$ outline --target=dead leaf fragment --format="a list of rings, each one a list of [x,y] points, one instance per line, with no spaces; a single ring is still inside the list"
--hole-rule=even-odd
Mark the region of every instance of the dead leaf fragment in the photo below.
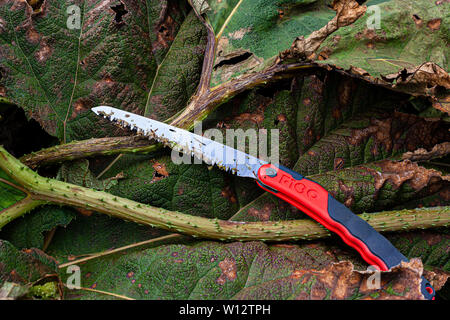
[[[152,183],[155,182],[159,181],[169,176],[169,173],[164,163],[156,162],[152,165],[152,166],[155,171],[153,173],[153,177],[151,181]]]
[[[439,87],[445,88],[446,90],[450,90],[450,75],[442,68],[436,64],[431,62],[426,62],[419,66],[404,69],[397,73],[386,75],[384,79],[392,83],[392,87],[409,92],[421,92],[428,93],[428,95],[434,96],[438,94],[437,89]]]
[[[351,136],[346,137],[348,144],[356,146],[365,143],[369,138],[373,139],[373,145],[371,149],[372,154],[375,155],[383,151],[390,153],[401,149],[405,149],[410,152],[414,151],[419,147],[425,148],[429,150],[438,144],[450,139],[450,133],[446,124],[442,121],[428,120],[415,115],[397,112],[393,113],[371,118],[370,125],[364,128],[351,129]]]
[[[450,273],[436,268],[431,269],[433,270],[425,270],[423,271],[423,275],[430,283],[436,291],[438,291],[442,288],[443,288],[447,281],[450,276]]]
[[[436,145],[429,151],[423,148],[418,149],[413,152],[407,152],[402,155],[402,159],[407,159],[411,161],[421,161],[430,160],[435,158],[439,158],[445,156],[450,153],[450,142],[445,142]]]
[[[236,262],[234,259],[230,258],[225,258],[223,261],[219,262],[219,266],[222,272],[222,274],[217,278],[216,282],[221,285],[225,284],[226,281],[232,281],[236,279],[237,275],[237,269]]]
[[[423,20],[416,14],[415,13],[412,17],[412,18],[414,21],[417,27],[420,28],[422,26],[423,22]]]
[[[380,190],[386,182],[390,182],[395,190],[401,187],[404,183],[408,182],[411,187],[416,191],[421,190],[430,185],[441,182],[444,180],[450,180],[450,178],[442,175],[439,171],[432,169],[428,169],[420,166],[416,163],[406,160],[398,162],[389,160],[384,160],[377,163],[380,168],[380,171],[368,168],[369,173],[374,177],[374,183],[376,190]]]
[[[434,31],[439,30],[442,21],[443,20],[439,18],[435,18],[427,22],[427,26],[430,30]]]
[[[327,37],[341,27],[347,26],[351,24],[361,17],[366,12],[367,8],[366,6],[360,6],[356,0],[334,0],[332,4],[333,9],[336,11],[336,16],[323,27],[322,28],[311,33],[306,39],[302,36],[295,39],[290,49],[284,51],[280,53],[279,58],[282,60],[292,59],[307,60],[311,60],[315,59],[315,53],[316,51]],[[323,55],[328,55],[325,51]]]
[[[299,281],[303,284],[307,283],[311,283],[311,289],[309,295],[303,292],[297,296],[297,299],[323,300],[327,295],[327,299],[340,299],[357,298],[367,300],[423,300],[424,297],[421,292],[421,286],[423,267],[420,259],[411,259],[411,261],[395,267],[388,271],[380,273],[380,286],[376,287],[373,282],[374,271],[360,271],[354,270],[353,264],[348,261],[342,261],[338,263],[334,263],[321,270],[294,270],[290,277],[294,281]]]

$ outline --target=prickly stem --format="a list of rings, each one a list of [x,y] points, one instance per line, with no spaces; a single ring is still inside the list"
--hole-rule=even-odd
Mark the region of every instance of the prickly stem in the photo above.
[[[266,222],[247,222],[225,221],[194,216],[141,204],[125,198],[121,198],[108,193],[42,177],[30,170],[21,170],[22,163],[9,154],[4,148],[0,146],[0,168],[9,173],[16,183],[26,190],[28,195],[25,205],[15,205],[0,212],[0,228],[12,220],[24,214],[36,206],[46,203],[50,203],[88,208],[105,214],[144,225],[152,226],[189,235],[195,237],[222,240],[230,240],[249,241],[253,240],[274,241],[279,241],[301,239],[316,239],[330,236],[329,231],[310,219]],[[376,230],[391,231],[407,229],[428,228],[436,226],[446,226],[450,224],[450,207],[436,207],[430,208],[385,212],[369,215],[363,215]],[[394,218],[397,214],[401,219]]]

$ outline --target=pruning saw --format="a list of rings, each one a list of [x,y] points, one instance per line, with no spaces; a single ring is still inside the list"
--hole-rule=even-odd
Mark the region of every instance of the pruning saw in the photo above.
[[[329,230],[340,236],[345,243],[355,249],[367,263],[374,266],[381,271],[386,271],[399,264],[403,261],[408,262],[407,258],[402,254],[383,236],[370,226],[367,222],[356,215],[344,205],[335,199],[319,184],[290,169],[278,164],[271,164],[243,152],[207,138],[167,124],[141,116],[108,106],[100,106],[92,109],[95,113],[149,138],[154,139],[177,151],[191,156],[195,156],[210,165],[215,165],[236,175],[255,179],[258,186],[301,210]],[[431,284],[422,275],[421,292],[427,300],[435,300],[435,291]]]

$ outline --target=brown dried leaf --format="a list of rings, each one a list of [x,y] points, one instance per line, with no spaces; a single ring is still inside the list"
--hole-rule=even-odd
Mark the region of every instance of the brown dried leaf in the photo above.
[[[450,142],[445,142],[436,145],[429,151],[423,148],[418,149],[413,152],[407,152],[402,155],[402,159],[406,159],[412,161],[419,161],[430,160],[435,158],[439,158],[447,155],[450,154]]]
[[[428,93],[429,95],[436,96],[436,92],[437,88],[442,87],[450,91],[450,76],[443,68],[432,62],[427,62],[411,68],[406,68],[396,73],[386,75],[384,78],[388,81],[393,83],[392,87],[395,89],[399,89],[403,91],[412,92],[418,91]]]
[[[376,286],[376,282],[373,280],[376,276],[373,271],[358,271],[354,269],[354,265],[348,261],[343,261],[329,265],[321,270],[311,269],[297,269],[293,271],[289,277],[280,278],[270,283],[270,287],[276,287],[290,288],[286,290],[292,291],[294,299],[303,300],[344,299],[381,300],[424,300],[421,290],[421,286],[423,267],[420,259],[412,259],[410,262],[402,264],[393,268],[389,271],[379,273],[380,277],[379,287]],[[235,298],[240,299],[261,299],[264,295],[265,285],[258,288],[253,287],[244,288]]]
[[[341,27],[347,26],[351,24],[361,17],[366,12],[367,6],[360,6],[356,0],[334,0],[332,4],[333,9],[336,11],[336,16],[323,27],[322,28],[311,33],[306,39],[302,36],[295,39],[290,49],[281,52],[279,58],[282,60],[290,59],[311,60],[315,58],[315,53],[325,39],[331,34]]]
[[[447,281],[450,276],[450,273],[439,269],[438,268],[434,268],[431,270],[424,270],[423,273],[424,277],[428,280],[435,290],[438,291],[443,288]]]
[[[420,166],[408,160],[406,160],[399,162],[387,160],[384,160],[377,163],[381,170],[375,170],[368,168],[367,169],[374,179],[374,185],[376,190],[381,189],[384,184],[389,181],[393,186],[394,190],[398,188],[406,182],[416,191],[421,190],[431,185],[435,182],[443,180],[449,181],[450,177],[444,176],[439,172],[433,169],[428,169]]]

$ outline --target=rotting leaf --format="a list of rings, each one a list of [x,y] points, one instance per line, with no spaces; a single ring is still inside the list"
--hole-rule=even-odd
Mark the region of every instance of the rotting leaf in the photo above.
[[[308,300],[325,300],[323,299],[340,300],[346,299],[357,300],[423,300],[424,298],[421,292],[420,278],[422,271],[422,266],[419,260],[413,259],[408,263],[403,263],[389,271],[381,273],[380,282],[380,288],[370,287],[371,281],[370,277],[373,276],[373,272],[367,271],[355,271],[351,262],[345,261],[334,263],[323,269],[319,270],[306,270],[304,269],[294,270],[289,278],[283,278],[277,279],[273,285],[289,289],[283,289],[290,294],[289,298],[293,299]],[[236,296],[237,299],[266,299],[268,298],[264,291],[268,289],[265,285],[245,289]]]
[[[441,25],[442,19],[440,18],[436,18],[432,19],[427,22],[427,26],[430,30],[434,31],[439,30]]]
[[[398,162],[385,160],[376,164],[380,169],[380,171],[372,169],[368,170],[373,177],[376,190],[380,190],[388,181],[392,185],[394,189],[397,189],[408,180],[410,186],[416,191],[421,190],[439,180],[450,181],[450,176],[444,176],[439,172],[433,169],[427,169],[418,165],[408,160]]]
[[[333,37],[327,38],[318,50],[320,56],[316,62],[328,65],[365,79],[371,83],[380,84],[414,95],[426,95],[433,97],[437,95],[439,88],[449,89],[448,62],[446,50],[446,45],[448,36],[440,21],[445,21],[445,16],[450,4],[446,1],[438,4],[439,0],[432,4],[426,1],[389,0],[376,3],[377,9],[383,13],[382,19],[378,25],[373,24],[377,22],[376,15],[367,13],[348,27],[337,30]],[[372,5],[370,0],[367,5]]]
[[[340,201],[351,207],[354,212],[373,211],[377,211],[394,204],[399,205],[413,199],[417,199],[418,196],[423,197],[433,194],[444,189],[449,182],[449,177],[443,175],[438,171],[431,169],[427,169],[407,160],[399,161],[382,160],[382,161],[365,165],[357,166],[339,171],[311,176],[311,178],[325,186],[330,193]]]
[[[210,9],[204,12],[213,31],[217,45],[213,65],[217,67],[213,71],[211,85],[213,87],[246,73],[260,71],[274,62],[279,52],[289,47],[296,36],[307,36],[327,24],[337,14],[327,6],[327,1],[316,1],[312,0],[300,1],[293,0],[283,1],[268,1],[264,0],[246,1],[225,0],[223,1],[213,1],[209,3]]]
[[[292,59],[299,60],[311,60],[315,58],[315,53],[326,38],[340,28],[350,25],[361,17],[365,12],[367,8],[366,6],[360,6],[358,2],[354,0],[334,0],[331,6],[336,12],[336,16],[324,26],[318,30],[314,31],[306,38],[302,36],[296,38],[291,46],[291,48],[282,52],[279,56],[281,60],[288,60]]]
[[[444,152],[443,148],[450,137],[449,126],[447,122],[433,119],[429,120],[410,114],[395,112],[378,112],[362,113],[345,122],[338,128],[322,138],[298,159],[293,169],[308,175],[344,168],[388,158],[400,157],[404,152],[412,152],[418,148],[422,148],[426,151],[435,148],[435,154],[439,151]],[[442,147],[435,147],[442,143]]]
[[[427,62],[415,67],[404,69],[397,73],[393,74],[388,74],[384,76],[387,81],[393,83],[392,87],[399,90],[409,92],[425,92],[427,95],[436,96],[440,87],[450,91],[450,76],[443,68],[432,62]]]
[[[437,144],[429,151],[423,148],[420,148],[416,150],[411,152],[407,152],[402,155],[402,159],[407,159],[411,161],[421,161],[430,160],[436,158],[440,158],[450,154],[450,142],[445,142]]]
[[[224,285],[226,281],[233,281],[236,279],[237,275],[237,271],[236,262],[234,259],[230,258],[225,258],[224,260],[219,262],[219,268],[221,269],[222,273],[216,281],[219,285]]]
[[[163,179],[169,176],[169,174],[164,163],[155,162],[152,166],[154,170],[152,182],[155,182]]]

